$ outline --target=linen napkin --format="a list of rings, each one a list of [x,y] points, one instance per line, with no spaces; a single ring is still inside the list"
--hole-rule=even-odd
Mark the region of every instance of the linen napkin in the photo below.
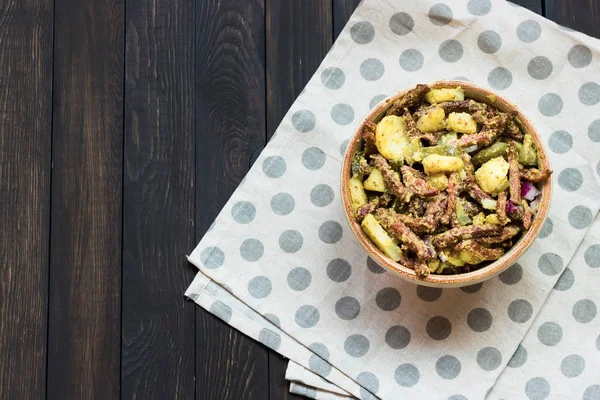
[[[546,298],[583,239],[599,208],[598,165],[600,133],[600,86],[597,82],[599,41],[564,29],[526,10],[502,1],[363,1],[310,82],[290,110],[275,135],[189,259],[200,271],[185,295],[235,327],[294,361],[287,376],[295,382],[290,389],[315,398],[432,398],[475,399],[495,396],[492,387],[529,329]],[[347,228],[339,194],[339,169],[348,138],[368,110],[387,95],[421,82],[458,77],[489,87],[513,100],[532,120],[549,148],[555,186],[549,217],[538,240],[512,269],[483,284],[461,289],[432,289],[409,284],[386,272],[370,260]],[[545,385],[539,380],[527,384],[520,395],[544,399]],[[552,337],[557,329],[546,326]]]

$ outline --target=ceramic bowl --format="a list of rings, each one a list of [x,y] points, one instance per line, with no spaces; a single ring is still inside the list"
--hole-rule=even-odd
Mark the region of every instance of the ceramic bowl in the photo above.
[[[473,285],[494,277],[508,268],[529,248],[538,235],[548,212],[552,187],[552,182],[550,178],[540,186],[541,196],[539,208],[530,228],[520,239],[517,243],[498,260],[480,269],[467,273],[451,275],[440,275],[432,274],[424,279],[418,277],[414,271],[390,259],[373,244],[363,231],[360,225],[354,217],[348,182],[351,175],[351,164],[353,155],[362,141],[361,134],[366,121],[378,122],[384,115],[394,101],[405,94],[410,88],[386,99],[372,109],[357,128],[349,142],[343,162],[341,174],[341,196],[346,217],[353,233],[371,258],[384,268],[392,272],[405,280],[421,285],[433,287],[460,287]],[[521,129],[532,136],[538,151],[541,169],[550,169],[547,153],[540,137],[537,131],[529,120],[517,106],[499,94],[468,82],[451,81],[437,81],[427,84],[432,88],[453,88],[459,86],[463,88],[466,97],[490,104],[489,96],[495,96],[494,107],[505,112],[512,111],[516,112],[519,120]]]

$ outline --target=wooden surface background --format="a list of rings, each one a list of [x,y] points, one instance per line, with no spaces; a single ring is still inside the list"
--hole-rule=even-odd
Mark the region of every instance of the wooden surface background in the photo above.
[[[182,294],[195,273],[185,258],[210,225],[275,130],[283,116],[321,62],[359,1],[347,0],[0,0],[0,399],[293,399],[284,380],[285,360],[184,299]],[[600,0],[519,0],[522,5],[561,24],[600,38]]]

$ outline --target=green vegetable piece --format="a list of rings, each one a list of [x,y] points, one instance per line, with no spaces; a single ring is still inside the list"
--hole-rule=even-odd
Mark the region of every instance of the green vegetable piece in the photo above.
[[[424,147],[421,152],[422,154],[422,159],[430,155],[452,156],[459,156],[462,152],[456,147],[451,146],[443,144],[429,147]]]
[[[420,154],[423,148],[423,147],[419,138],[414,138],[404,150],[404,158],[407,164],[411,166],[416,162],[421,161],[423,157]]]
[[[472,161],[476,164],[483,164],[491,159],[507,155],[508,145],[509,144],[501,142],[495,142],[495,143],[481,150],[473,157]]]
[[[456,132],[451,132],[444,135],[439,139],[438,144],[445,145],[450,145],[454,144],[455,147],[457,140],[458,142],[458,136]]]
[[[455,207],[457,219],[460,225],[463,226],[473,223],[471,219],[466,212],[462,204],[462,202],[458,201],[456,203],[456,207]]]
[[[352,175],[355,177],[362,176],[361,171],[361,159],[364,159],[364,151],[357,151],[354,155],[352,160],[351,169]]]
[[[523,165],[532,166],[537,165],[537,153],[534,147],[533,142],[533,137],[529,134],[525,134],[523,142],[523,157],[519,156],[519,160]],[[521,162],[521,157],[523,159]]]

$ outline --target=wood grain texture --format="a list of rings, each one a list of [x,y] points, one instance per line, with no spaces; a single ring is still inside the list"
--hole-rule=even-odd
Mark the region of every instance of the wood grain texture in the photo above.
[[[527,8],[532,11],[536,13],[541,15],[543,11],[543,4],[544,0],[508,0],[523,7]]]
[[[125,102],[123,228],[122,339],[121,398],[129,399],[193,399],[195,391],[195,364],[194,357],[195,311],[193,303],[186,301],[182,295],[194,275],[185,257],[194,245],[194,112],[193,104],[194,52],[194,3],[186,0],[127,0],[126,7]]]
[[[52,0],[28,0],[15,2],[0,2],[0,399],[39,399],[45,397],[47,314],[48,242],[50,202],[52,67]]]
[[[48,399],[113,399],[119,397],[120,369],[120,299],[122,211],[123,47],[123,0],[93,0],[83,1],[55,0],[55,22],[53,140],[54,168],[52,178],[52,187],[48,370]]]
[[[195,53],[196,71],[196,240],[200,239],[248,170],[251,155],[264,146],[265,138],[264,4],[258,0],[209,0],[196,3],[196,49]],[[225,324],[204,310],[198,309],[196,321],[196,399],[268,399],[268,363],[267,350],[261,345]]]
[[[565,0],[561,1],[555,0],[546,0],[546,16],[550,19],[559,24],[582,32],[594,37],[600,38],[600,1],[596,0]]]
[[[361,0],[333,0],[333,39],[335,40],[343,29],[358,5]]]
[[[319,0],[284,2],[277,0],[267,0],[267,14],[266,18],[267,38],[267,124],[268,138],[270,139],[291,105],[299,95],[320,64],[332,45],[333,21],[332,3]],[[289,393],[289,383],[284,379],[287,360],[274,351],[269,351],[270,400],[301,399],[301,397]],[[335,1],[337,14],[345,16],[349,14],[350,1]],[[345,25],[340,19],[340,25]]]
[[[269,140],[292,104],[299,95],[320,64],[332,45],[332,5],[330,1],[316,0],[290,1],[266,0],[267,13],[266,18],[267,42],[267,131]]]

